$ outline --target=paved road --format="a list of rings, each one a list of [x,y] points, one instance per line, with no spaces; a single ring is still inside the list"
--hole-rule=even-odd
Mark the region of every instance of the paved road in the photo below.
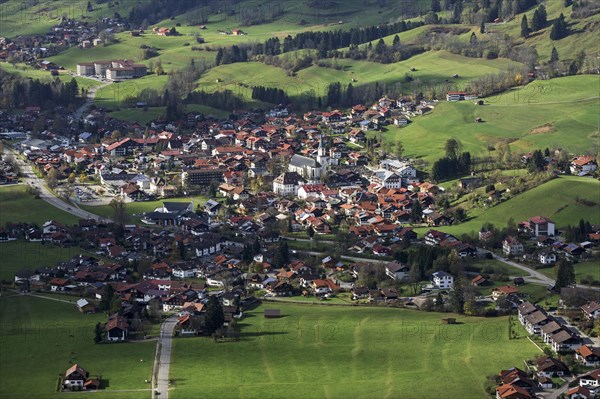
[[[530,274],[524,277],[525,281],[533,283],[548,285],[555,285],[555,280],[546,276],[543,274],[535,270],[528,267],[499,256],[493,254],[494,258],[501,262],[506,264],[520,269]],[[577,284],[576,287],[589,289],[596,290],[600,290],[600,287],[591,286],[587,285]]]
[[[57,208],[80,218],[93,219],[106,222],[110,221],[110,219],[106,219],[100,216],[81,209],[74,205],[70,205],[54,195],[46,186],[44,180],[36,176],[31,166],[28,162],[24,161],[14,152],[5,147],[4,149],[5,153],[12,153],[22,172],[24,183],[38,188],[40,197],[42,199],[51,205]]]
[[[529,282],[536,282],[540,284],[554,285],[555,280],[550,278],[539,272],[530,268],[502,257],[493,254],[494,258],[499,261],[506,264],[517,268],[529,273],[529,276],[525,276],[524,279]],[[531,281],[536,280],[538,281]]]
[[[152,398],[155,399],[155,393],[158,394],[158,399],[168,399],[169,379],[169,372],[171,353],[171,348],[173,332],[178,320],[177,315],[172,315],[164,321],[161,327],[159,339],[157,344],[160,348],[160,353],[158,356],[158,366],[156,363],[157,359],[155,359],[155,369],[158,367],[156,391],[152,390]]]
[[[92,103],[98,90],[102,89],[104,87],[108,86],[112,82],[103,82],[101,85],[91,88],[88,92],[86,100],[72,115],[75,120],[81,119],[83,113]]]

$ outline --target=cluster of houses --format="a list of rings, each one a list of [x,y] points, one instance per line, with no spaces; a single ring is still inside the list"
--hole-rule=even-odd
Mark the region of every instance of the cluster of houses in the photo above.
[[[535,216],[518,224],[518,231],[522,236],[535,241],[534,250],[528,252],[524,241],[518,237],[513,236],[509,236],[504,239],[502,243],[502,250],[505,255],[509,257],[523,257],[523,259],[536,261],[542,265],[553,265],[557,260],[559,256],[563,256],[569,260],[580,260],[586,252],[600,237],[596,231],[594,231],[588,234],[588,240],[578,243],[570,243],[559,237],[554,222],[547,218],[542,216]]]
[[[519,320],[530,334],[540,336],[557,354],[574,353],[576,361],[586,368],[600,367],[600,349],[585,343],[574,328],[566,324],[563,318],[551,316],[543,309],[529,302],[523,302],[518,308],[518,314]],[[570,371],[562,360],[549,356],[543,356],[536,359],[532,367],[534,373],[528,373],[516,367],[506,370],[502,370],[499,374],[501,384],[496,390],[496,398],[501,399],[528,399],[538,398],[544,390],[557,388],[552,379],[564,377],[570,375]],[[575,377],[576,386],[572,382],[563,397],[571,399],[593,399],[600,393],[600,368]],[[597,302],[591,301],[582,306],[581,310],[585,318],[594,319],[600,317],[600,306]]]
[[[17,37],[12,39],[0,38],[0,61],[11,60],[17,62],[23,62],[35,67],[49,71],[61,69],[58,65],[48,61],[44,61],[44,58],[52,56],[73,46],[78,46],[82,48],[89,48],[104,43],[100,37],[104,33],[108,35],[124,31],[126,21],[113,17],[102,18],[96,23],[86,20],[76,20],[62,16],[57,24],[53,26],[44,34],[26,35]]]
[[[536,359],[530,367],[529,373],[517,367],[513,367],[506,370],[501,370],[498,375],[501,385],[496,388],[496,399],[533,399],[545,397],[546,391],[558,388],[552,379],[563,378],[570,375],[570,371],[564,362],[558,359],[548,356],[543,356]],[[600,392],[600,369],[596,369],[581,375],[575,376],[575,381],[568,386],[573,386],[562,394],[565,399],[595,399]]]

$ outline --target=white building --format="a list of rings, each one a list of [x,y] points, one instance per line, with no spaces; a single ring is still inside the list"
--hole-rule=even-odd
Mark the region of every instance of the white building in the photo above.
[[[440,289],[449,289],[453,288],[454,278],[451,274],[443,271],[438,271],[433,274],[432,282],[435,288]]]
[[[545,251],[540,253],[539,252],[538,259],[541,264],[547,265],[550,265],[556,263],[557,259],[556,254],[550,251]]]
[[[382,169],[375,170],[370,180],[372,184],[373,183],[385,188],[389,188],[396,189],[402,187],[402,178],[394,172],[388,170]]]
[[[315,159],[297,154],[294,154],[291,159],[288,166],[288,171],[297,173],[305,179],[309,181],[319,181],[322,174],[325,168]]]
[[[301,175],[296,172],[286,172],[275,178],[273,182],[273,191],[277,194],[281,196],[296,196],[300,187],[305,181]]]

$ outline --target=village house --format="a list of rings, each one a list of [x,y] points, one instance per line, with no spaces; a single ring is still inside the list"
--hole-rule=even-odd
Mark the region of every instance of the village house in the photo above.
[[[443,271],[433,272],[432,279],[432,284],[435,289],[452,289],[454,282],[454,277],[450,274]]]
[[[508,256],[517,256],[523,254],[523,244],[516,238],[512,236],[508,236],[503,242],[503,253]]]
[[[511,286],[501,286],[493,289],[491,295],[493,300],[496,301],[500,300],[502,298],[507,298],[511,295],[517,294],[519,292],[518,288]]]
[[[396,281],[401,281],[406,278],[410,270],[410,268],[408,265],[396,262],[390,262],[385,266],[386,275]]]
[[[121,341],[125,341],[127,337],[129,331],[128,322],[122,317],[118,315],[111,317],[105,325],[104,329],[106,333],[106,340],[112,342]]]
[[[89,379],[90,375],[87,371],[77,364],[72,364],[74,365],[67,369],[62,380],[62,385],[63,389],[68,390],[74,390],[78,391],[83,390],[92,390],[99,389],[100,385],[100,381],[97,379]]]
[[[600,348],[594,347],[587,345],[583,345],[576,349],[576,360],[582,364],[587,367],[596,367],[600,366]]]
[[[581,175],[592,174],[596,170],[598,165],[593,156],[580,156],[572,159],[570,163],[570,170],[572,174],[577,175]]]
[[[585,318],[589,320],[600,318],[600,302],[592,301],[585,303],[581,308],[582,312]]]
[[[589,389],[590,393],[593,395],[600,393],[600,369],[596,369],[583,376],[579,377],[579,386]]]
[[[532,235],[535,237],[542,236],[553,236],[556,234],[554,222],[542,216],[535,216],[530,219],[519,224],[519,229]]]

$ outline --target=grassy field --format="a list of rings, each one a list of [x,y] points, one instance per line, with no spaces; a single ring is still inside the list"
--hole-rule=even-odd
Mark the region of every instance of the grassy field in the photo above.
[[[65,261],[82,252],[79,248],[75,247],[67,248],[51,245],[43,245],[39,243],[16,240],[18,241],[5,242],[0,244],[0,280],[7,280],[12,281],[14,277],[14,273],[19,270],[25,268],[34,269],[42,267],[55,267],[57,262],[61,261]]]
[[[132,202],[126,204],[126,211],[130,216],[137,215],[146,212],[152,212],[158,207],[162,206],[163,202],[187,202],[192,201],[194,205],[194,209],[199,205],[204,205],[209,198],[205,196],[199,195],[197,196],[171,198],[154,201]],[[88,205],[80,205],[80,208],[104,217],[112,218],[114,215],[114,209],[109,205],[90,206]]]
[[[169,394],[176,398],[191,397],[200,390],[205,398],[314,398],[318,397],[341,398],[371,398],[375,397],[430,398],[449,397],[482,398],[487,396],[483,388],[486,375],[495,374],[501,369],[522,364],[523,360],[535,356],[537,349],[525,339],[508,340],[508,318],[489,319],[457,317],[462,324],[450,326],[441,324],[442,314],[395,309],[371,308],[344,308],[304,305],[268,304],[251,311],[241,322],[242,340],[230,343],[215,343],[210,339],[200,338],[175,340],[171,374],[175,380],[175,389]],[[280,319],[263,319],[262,312],[264,308],[280,308],[284,317]],[[486,356],[492,345],[494,345],[494,356]]]
[[[110,116],[117,119],[145,124],[163,115],[166,107],[149,107],[147,111],[137,108],[122,108],[118,111],[114,111],[110,113]],[[226,118],[229,114],[228,112],[207,106],[195,104],[186,105],[186,111],[202,112],[206,117],[211,115],[217,118],[222,119]]]
[[[563,228],[570,224],[575,226],[582,217],[594,224],[600,223],[600,215],[597,211],[597,204],[594,208],[577,202],[577,198],[595,202],[600,198],[600,182],[594,179],[582,178],[571,176],[561,176],[524,193],[518,195],[498,205],[488,209],[477,208],[468,212],[469,221],[454,226],[440,227],[439,229],[456,235],[465,234],[475,235],[484,224],[489,222],[499,227],[505,227],[510,217],[517,223],[537,215],[548,217],[556,223],[557,228]],[[428,229],[417,229],[419,233],[423,233]]]
[[[94,398],[149,398],[150,391],[136,391],[150,388],[143,380],[151,378],[155,342],[105,345],[94,345],[93,340],[93,329],[96,322],[106,322],[106,314],[82,315],[73,305],[39,298],[23,296],[7,296],[0,297],[0,320],[2,328],[0,337],[2,345],[0,372],[2,383],[0,387],[0,396],[7,399],[38,398],[48,398],[66,396],[56,392],[58,374],[64,371],[74,363],[78,363],[93,375],[101,375],[108,383],[106,390],[93,394]],[[85,393],[66,395],[75,398],[82,398],[90,395]],[[109,392],[122,390],[135,390],[128,392]],[[27,383],[22,382],[26,377]]]
[[[526,15],[531,24],[531,22],[535,8],[516,16],[505,23],[493,25],[488,25],[489,31],[501,34],[508,34],[515,40],[517,45],[523,43],[530,45],[535,47],[541,60],[548,60],[553,46],[557,48],[561,59],[572,59],[578,51],[583,50],[588,54],[595,54],[600,50],[600,46],[597,37],[597,15],[593,15],[582,19],[575,19],[571,18],[572,7],[564,7],[564,2],[560,0],[549,0],[544,3],[547,13],[548,26],[540,31],[530,35],[527,39],[520,38],[520,26],[523,15]],[[570,30],[571,34],[565,38],[555,41],[549,39],[552,21],[561,14],[563,13]]]
[[[499,272],[507,274],[509,276],[513,276],[517,277],[530,275],[521,269],[508,265],[495,259],[478,259],[474,266],[478,268],[481,272],[490,267],[494,268],[494,273],[499,273]]]
[[[51,76],[49,72],[31,67],[24,64],[17,64],[13,66],[12,64],[1,62],[0,64],[0,68],[9,73],[14,73],[26,78],[39,79],[43,81],[53,80],[56,77]],[[95,80],[82,77],[74,77],[67,73],[62,73],[57,76],[62,82],[68,82],[75,78],[80,89],[84,88],[88,89],[95,86],[99,85],[99,82]]]
[[[586,262],[578,263],[574,264],[574,267],[576,278],[577,283],[580,283],[581,278],[586,278],[589,276],[591,276],[593,280],[600,281],[600,263],[597,261],[588,261]],[[553,266],[549,268],[539,269],[538,271],[549,277],[554,278],[556,277],[556,270]]]
[[[116,11],[120,12],[122,15],[126,15],[132,2],[114,2],[110,4],[110,9],[107,3],[99,4],[92,2],[94,11],[87,11],[86,7],[88,0],[41,0],[33,2],[23,2],[19,0],[7,0],[0,4],[1,19],[0,28],[0,36],[11,38],[22,35],[43,34],[47,32],[51,27],[59,22],[61,17],[64,16],[75,19],[80,19],[84,16],[95,21],[100,18],[113,16]]]
[[[590,150],[590,145],[597,142],[600,137],[598,129],[600,106],[600,80],[595,76],[576,76],[543,81],[537,81],[517,90],[512,90],[502,95],[486,99],[486,105],[478,106],[469,101],[453,103],[440,102],[430,115],[417,118],[409,126],[402,128],[391,127],[384,137],[393,142],[401,141],[408,156],[421,157],[430,163],[444,155],[444,144],[448,138],[456,138],[461,141],[465,150],[476,156],[487,155],[488,146],[493,146],[503,141],[509,142],[513,153],[522,153],[538,148],[563,148],[575,153],[582,153]],[[477,116],[483,119],[484,123],[475,123]]]
[[[442,51],[436,51],[417,55],[407,60],[391,64],[382,64],[368,61],[336,60],[339,69],[325,67],[313,66],[299,71],[295,77],[288,76],[284,69],[256,62],[229,64],[216,67],[207,72],[200,80],[200,88],[206,91],[215,91],[229,89],[246,99],[250,98],[252,86],[259,85],[282,88],[292,97],[314,90],[319,95],[325,94],[329,84],[338,81],[344,86],[355,78],[355,86],[370,83],[395,83],[402,80],[408,72],[423,85],[447,85],[446,80],[451,79],[454,73],[460,73],[460,78],[451,80],[451,84],[461,85],[468,81],[485,74],[496,73],[518,64],[505,59],[489,60],[480,60],[461,56]],[[414,84],[408,84],[406,88],[406,93],[412,92]],[[410,73],[412,67],[418,70]],[[215,83],[218,78],[220,83]]]
[[[35,199],[32,195],[28,194],[24,185],[10,186],[0,187],[0,226],[4,226],[9,222],[18,222],[35,223],[41,226],[44,223],[49,220],[55,220],[68,225],[77,223],[79,219],[77,217],[56,208],[41,199]]]

